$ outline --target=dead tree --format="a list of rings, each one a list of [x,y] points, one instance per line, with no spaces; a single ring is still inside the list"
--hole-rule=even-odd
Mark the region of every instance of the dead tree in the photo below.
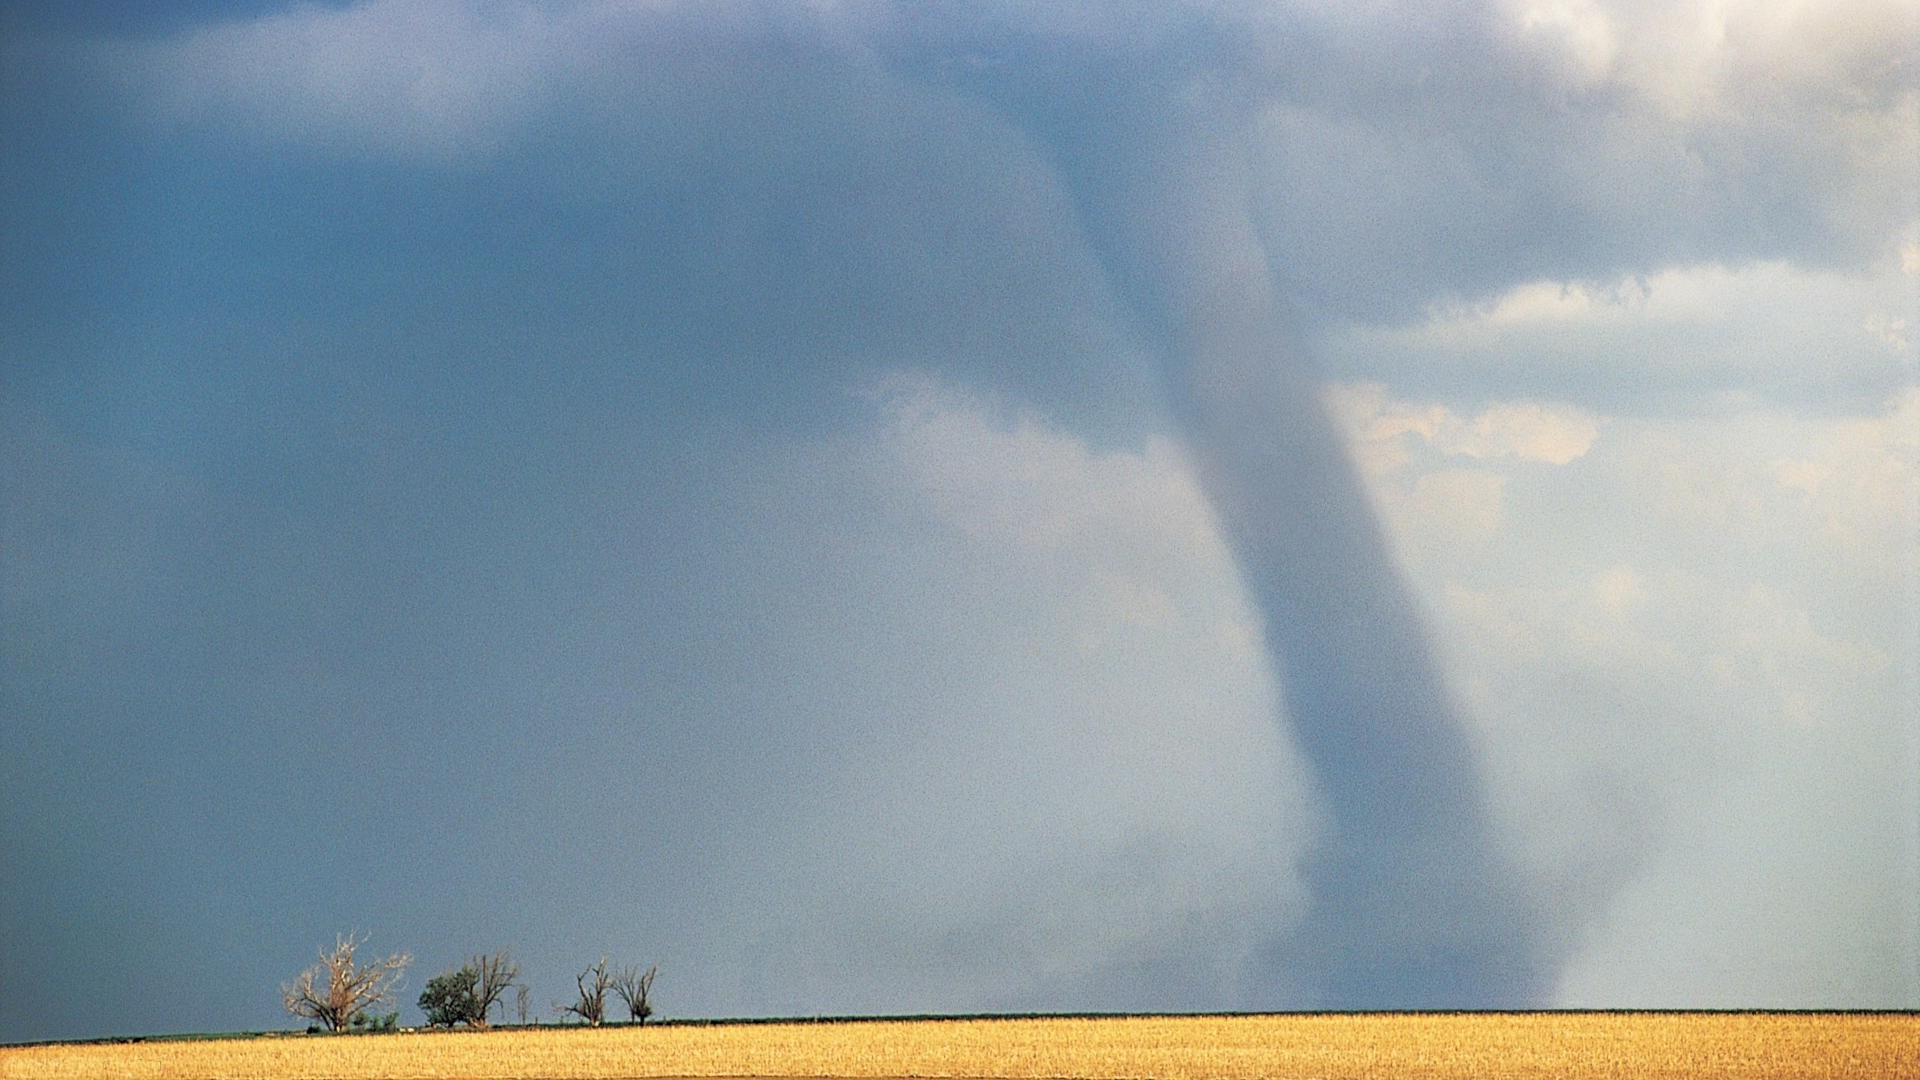
[[[624,968],[613,977],[611,987],[628,1009],[632,1021],[643,1024],[653,1012],[649,999],[651,986],[657,974],[657,965],[649,967],[643,974],[634,967]]]
[[[575,1003],[560,1006],[562,1014],[574,1014],[591,1026],[599,1026],[604,1020],[606,994],[612,984],[612,979],[607,970],[607,960],[603,956],[600,961],[577,977],[578,999]]]
[[[495,1005],[499,1004],[504,1012],[503,996],[508,988],[515,985],[520,975],[519,965],[512,960],[508,949],[501,949],[492,954],[472,957],[467,965],[475,974],[473,989],[476,1014],[471,1026],[484,1027],[488,1025],[488,1016]]]
[[[361,964],[355,958],[356,949],[366,941],[365,935],[346,934],[338,936],[335,949],[320,951],[320,962],[302,972],[291,982],[283,986],[283,1006],[293,1015],[311,1020],[334,1032],[344,1031],[357,1015],[392,998],[412,958],[406,953],[395,953],[377,961]]]

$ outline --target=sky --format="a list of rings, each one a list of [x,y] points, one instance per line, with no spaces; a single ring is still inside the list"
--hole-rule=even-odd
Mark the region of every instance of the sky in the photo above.
[[[511,947],[545,1019],[589,963],[656,964],[661,1017],[1482,1006],[1920,1008],[1920,10],[1902,0],[1465,0],[1363,5],[1297,0],[666,0],[85,3],[15,0],[0,7],[0,1040],[291,1027],[278,991],[343,931],[414,957],[400,1018],[432,974]]]

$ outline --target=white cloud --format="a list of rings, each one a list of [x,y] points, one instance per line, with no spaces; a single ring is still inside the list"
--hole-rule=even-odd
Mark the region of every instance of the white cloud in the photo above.
[[[1507,4],[1508,14],[1524,38],[1544,42],[1561,53],[1566,61],[1565,75],[1579,84],[1588,85],[1600,82],[1613,71],[1620,48],[1619,35],[1612,18],[1602,5],[1591,0],[1516,0]]]
[[[1218,566],[1227,556],[1210,509],[1185,469],[1175,444],[1164,437],[1152,437],[1140,454],[1097,454],[1083,442],[1048,425],[1037,415],[1023,412],[999,427],[983,405],[924,376],[901,376],[885,379],[874,397],[890,422],[888,444],[943,519],[970,535],[1053,556],[1119,527],[1138,531],[1135,542],[1152,548],[1138,553],[1170,566],[1196,559]]]
[[[1809,99],[1845,108],[1871,105],[1875,94],[1910,88],[1913,71],[1911,47],[1917,30],[1910,10],[1882,0],[1845,0],[1811,5],[1800,0],[1694,0],[1689,3],[1617,6],[1629,43],[1620,61],[1623,79],[1678,115],[1752,113],[1756,104]]]
[[[1582,410],[1562,405],[1551,406],[1533,402],[1494,404],[1478,414],[1458,442],[1459,453],[1478,458],[1509,456],[1556,465],[1564,465],[1586,454],[1598,436],[1599,425],[1596,418]]]
[[[1630,449],[1648,511],[1667,529],[1690,542],[1674,551],[1697,552],[1702,544],[1761,553],[1833,584],[1850,580],[1896,582],[1920,527],[1919,487],[1920,390],[1910,388],[1890,400],[1878,415],[1806,419],[1774,410],[1756,410],[1724,419],[1642,426]]]
[[[1505,838],[1549,909],[1563,913],[1575,956],[1560,989],[1564,1004],[1770,1004],[1897,1005],[1914,1000],[1920,924],[1898,883],[1914,875],[1910,715],[1916,695],[1912,629],[1920,588],[1920,388],[1908,388],[1868,416],[1806,417],[1756,406],[1711,418],[1587,417],[1598,434],[1580,457],[1552,469],[1513,455],[1473,458],[1474,485],[1500,492],[1495,513],[1461,481],[1465,421],[1443,402],[1398,399],[1376,384],[1336,387],[1329,398],[1428,610],[1452,680],[1476,726]]]
[[[1384,383],[1332,383],[1324,393],[1330,407],[1355,443],[1357,452],[1376,474],[1406,461],[1408,454],[1405,436],[1414,436],[1442,454],[1482,459],[1507,457],[1562,466],[1585,455],[1598,437],[1600,424],[1596,415],[1570,405],[1532,401],[1493,402],[1468,418],[1439,403],[1414,404],[1389,399]]]
[[[1450,554],[1482,549],[1499,534],[1508,511],[1509,475],[1502,466],[1564,466],[1586,455],[1600,436],[1600,417],[1564,404],[1527,401],[1494,402],[1467,416],[1437,402],[1416,403],[1393,399],[1381,383],[1335,383],[1324,392],[1327,405],[1347,435],[1350,449],[1366,476],[1376,506],[1387,521],[1404,559],[1424,567],[1447,562]],[[1459,458],[1489,464],[1462,468]]]
[[[1694,411],[1737,393],[1791,403],[1814,401],[1825,407],[1870,408],[1920,371],[1912,325],[1915,301],[1910,279],[1891,252],[1866,274],[1805,270],[1777,260],[1740,267],[1697,265],[1604,282],[1534,281],[1516,286],[1482,303],[1435,306],[1424,320],[1407,326],[1355,325],[1332,331],[1325,343],[1332,367],[1350,376],[1424,387],[1449,383],[1486,387],[1504,395],[1552,392],[1589,407]]]

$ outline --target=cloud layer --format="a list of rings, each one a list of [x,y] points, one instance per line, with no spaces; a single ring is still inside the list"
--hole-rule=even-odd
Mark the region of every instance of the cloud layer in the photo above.
[[[1304,674],[1272,661],[1275,589],[1341,587],[1275,573],[1195,428],[1190,384],[1161,373],[1192,296],[1239,297],[1289,348],[1244,387],[1281,372],[1302,417],[1330,417],[1424,623],[1498,855],[1533,911],[1553,1004],[1913,1006],[1920,991],[1920,748],[1915,745],[1920,298],[1920,25],[1901,3],[1069,4],[371,2],[239,9],[143,35],[0,31],[0,295],[0,824],[0,966],[35,997],[0,988],[0,1039],[99,1033],[94,991],[149,966],[193,973],[201,998],[116,1002],[116,1031],[276,1025],[273,990],[334,932],[360,924],[433,966],[511,941],[544,995],[602,952],[661,961],[669,1015],[989,1008],[1265,1008],[1308,1000],[1311,979],[1290,980],[1339,812],[1287,712]],[[1143,167],[1133,136],[1206,151]],[[360,810],[341,818],[308,795],[325,788]]]

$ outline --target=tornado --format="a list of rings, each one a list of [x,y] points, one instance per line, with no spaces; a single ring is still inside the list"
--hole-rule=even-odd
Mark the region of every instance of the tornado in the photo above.
[[[1249,148],[1254,93],[1238,73],[1190,59],[1210,52],[1176,43],[1117,56],[1081,49],[1062,62],[1047,46],[1001,41],[992,62],[971,62],[962,80],[1028,130],[1053,156],[1072,193],[1086,233],[1163,369],[1166,393],[1202,488],[1215,508],[1246,588],[1261,615],[1292,731],[1316,784],[1325,825],[1302,870],[1311,901],[1267,947],[1251,1006],[1342,1010],[1519,1008],[1539,1005],[1547,986],[1535,915],[1497,849],[1473,747],[1439,671],[1416,602],[1392,557],[1345,445],[1321,402],[1319,377],[1297,337],[1273,269],[1285,253],[1268,251],[1255,220]]]

